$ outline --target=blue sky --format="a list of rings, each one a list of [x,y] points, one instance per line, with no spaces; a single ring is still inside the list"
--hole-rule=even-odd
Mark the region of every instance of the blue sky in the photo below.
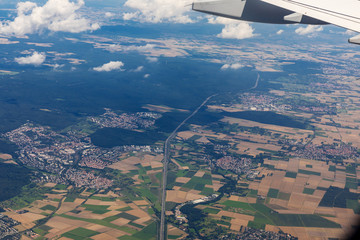
[[[107,52],[122,53],[131,51],[143,54],[145,58],[172,57],[194,57],[191,52],[208,53],[208,61],[219,63],[222,70],[233,70],[242,66],[254,66],[260,71],[272,70],[281,71],[280,61],[292,61],[297,59],[315,61],[321,63],[329,63],[331,59],[342,60],[341,64],[336,62],[339,66],[358,51],[358,47],[347,43],[347,39],[355,34],[338,27],[332,26],[280,25],[250,23],[212,16],[192,11],[188,4],[192,2],[188,0],[112,0],[108,1],[84,0],[63,0],[19,1],[10,3],[0,0],[0,7],[14,9],[3,11],[9,14],[1,21],[0,30],[0,44],[6,46],[10,44],[16,45],[25,41],[29,49],[13,56],[13,61],[21,65],[32,65],[36,67],[44,65],[59,69],[61,64],[55,61],[58,57],[51,52],[53,42],[34,45],[33,39],[47,41],[47,36],[53,36],[57,33],[62,33],[61,38],[69,44],[76,42],[90,43],[94,48],[102,49]],[[94,70],[124,71],[127,67],[121,59],[113,59],[99,65],[88,68]],[[102,32],[108,26],[118,26],[120,30],[118,35],[111,37],[106,44],[90,36],[104,36]],[[122,26],[126,29],[133,27],[140,29],[137,37],[119,40],[124,32]],[[146,32],[142,35],[141,30],[147,30],[151,31],[158,30],[157,42],[152,41]],[[75,59],[76,64],[82,64],[81,59]],[[358,63],[356,59],[350,59],[354,64]],[[199,40],[196,46],[191,42]],[[206,50],[206,46],[212,46],[210,50]],[[252,55],[243,53],[252,51]],[[347,50],[350,55],[343,55]]]
[[[208,15],[191,11],[191,7],[186,5],[191,4],[191,0],[124,0],[118,1],[112,0],[108,1],[84,0],[35,0],[29,1],[25,4],[24,1],[12,1],[11,5],[15,8],[17,2],[21,4],[17,7],[19,11],[22,8],[34,11],[30,3],[37,4],[35,9],[47,11],[47,15],[50,11],[54,11],[54,17],[56,13],[64,12],[64,10],[71,11],[77,14],[83,14],[92,20],[93,26],[84,24],[81,28],[79,23],[70,22],[67,26],[51,26],[50,21],[54,21],[50,18],[40,20],[49,26],[42,26],[51,31],[60,31],[79,32],[98,29],[96,23],[101,23],[108,18],[116,19],[119,23],[123,21],[129,21],[144,22],[156,24],[162,23],[195,24],[201,22],[206,28],[206,24],[218,24],[223,26],[222,31],[217,34],[219,38],[241,39],[257,37],[261,36],[265,29],[269,31],[264,34],[274,34],[281,35],[287,32],[305,37],[310,38],[324,32],[334,31],[334,36],[345,34],[346,30],[335,27],[331,27],[292,25],[293,26],[283,25],[252,24]],[[16,30],[15,34],[28,33],[36,33],[39,29],[23,26],[28,30],[24,32],[19,31],[22,25],[17,22]],[[2,26],[0,32],[6,35],[12,34],[9,29]],[[16,15],[19,19],[19,13],[14,12],[11,17],[15,20]],[[27,12],[23,15],[29,16],[36,15],[36,13]],[[60,18],[68,19],[69,15],[63,14]],[[1,0],[0,3],[9,5],[8,1]],[[98,19],[92,19],[95,15]],[[86,17],[81,20],[85,21]],[[39,17],[35,21],[39,21]]]

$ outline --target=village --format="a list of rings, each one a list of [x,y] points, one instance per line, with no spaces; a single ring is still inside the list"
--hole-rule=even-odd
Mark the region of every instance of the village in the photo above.
[[[102,128],[108,127],[111,128],[136,129],[141,128],[147,128],[151,127],[155,124],[155,120],[161,117],[161,114],[152,112],[123,113],[118,114],[108,108],[105,108],[105,113],[97,117],[89,117],[90,121],[95,123]]]
[[[27,166],[43,171],[43,175],[40,180],[43,182],[51,181],[53,182],[67,184],[71,183],[78,187],[84,186],[99,189],[106,188],[111,186],[112,180],[97,176],[93,173],[86,170],[77,168],[77,166],[98,169],[102,169],[118,161],[123,154],[129,152],[151,152],[160,153],[163,151],[162,147],[145,145],[126,145],[110,148],[103,148],[95,146],[87,135],[80,132],[71,130],[64,134],[55,132],[48,127],[27,123],[3,135],[7,139],[18,147],[18,161]],[[101,127],[114,127],[131,129],[140,127],[145,128],[153,126],[154,120],[161,115],[154,113],[147,113],[123,114],[120,116],[106,108],[106,113],[98,117],[89,118]]]
[[[11,240],[12,239],[16,240],[21,238],[20,234],[17,234],[18,231],[14,228],[16,226],[20,224],[21,223],[5,215],[1,214],[0,215],[0,239],[6,239],[7,236],[11,236]]]
[[[198,236],[215,236],[217,228],[224,230],[220,239],[261,239],[265,236],[269,239],[309,239],[317,235],[334,238],[343,234],[346,228],[351,225],[350,220],[356,215],[358,191],[356,161],[359,156],[359,145],[356,139],[360,133],[356,118],[342,109],[341,113],[336,113],[336,108],[356,109],[357,103],[354,99],[337,104],[335,99],[328,97],[326,103],[314,100],[288,96],[284,99],[282,91],[275,91],[270,94],[254,92],[238,95],[232,103],[215,103],[206,107],[208,111],[225,111],[224,117],[217,122],[205,124],[192,124],[178,133],[172,144],[166,193],[166,213],[170,235],[175,239]],[[39,236],[80,236],[82,231],[103,236],[117,228],[126,229],[125,233],[116,232],[118,237],[134,236],[154,223],[160,206],[159,189],[163,164],[163,148],[160,143],[151,145],[127,145],[105,148],[96,146],[88,135],[76,128],[57,132],[48,127],[34,124],[29,122],[2,136],[19,147],[17,161],[27,166],[37,169],[42,173],[35,182],[60,189],[48,195],[49,199],[37,200],[35,206],[45,209],[49,209],[60,214],[49,220],[41,230],[34,228]],[[85,119],[93,129],[116,128],[139,131],[153,127],[160,114],[150,112],[126,113],[105,109],[105,114]],[[282,122],[268,123],[262,119],[249,120],[229,114],[243,111],[274,112],[299,119],[308,119],[303,125],[288,126],[289,117]],[[181,207],[190,207],[202,214],[205,225],[191,221],[191,216],[181,212]],[[54,222],[76,220],[77,228],[69,226],[59,227]],[[100,219],[96,224],[109,227],[92,233],[94,226],[90,224],[93,219]],[[325,87],[337,90],[337,85],[315,83],[314,90]],[[331,202],[332,191],[344,197],[342,202]],[[63,212],[56,210],[60,198],[67,210]],[[10,212],[16,221],[25,214]],[[81,189],[80,194],[72,197],[76,189]],[[203,229],[194,236],[194,229]],[[35,208],[25,208],[33,213]],[[138,218],[148,219],[141,223]],[[299,104],[292,104],[296,100]]]

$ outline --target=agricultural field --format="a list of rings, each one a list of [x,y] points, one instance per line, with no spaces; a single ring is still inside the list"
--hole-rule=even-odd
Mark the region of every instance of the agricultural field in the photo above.
[[[357,195],[350,195],[356,189],[350,189],[348,198],[343,201],[349,205],[324,207],[327,191],[333,187],[337,189],[343,189],[346,183],[345,172],[356,172],[352,167],[343,168],[332,163],[291,157],[286,161],[279,159],[264,158],[263,164],[256,166],[257,174],[263,178],[251,180],[243,176],[237,186],[249,186],[240,194],[224,195],[220,201],[207,205],[199,205],[195,207],[201,210],[211,219],[215,220],[218,226],[222,226],[230,231],[239,231],[244,226],[277,232],[281,230],[304,239],[312,239],[317,236],[329,238],[335,238],[345,233],[357,217],[356,212],[359,204]],[[220,194],[219,188],[225,184],[224,177],[229,176],[234,176],[230,171],[214,174],[202,160],[197,160],[199,154],[191,151],[192,147],[189,143],[190,136],[184,140],[188,142],[183,145],[178,144],[173,147],[176,149],[173,160],[178,170],[169,173],[168,180],[167,202],[168,210],[177,204],[199,199],[210,193]],[[347,182],[355,182],[352,178],[348,177]],[[189,160],[193,164],[186,164]],[[207,187],[210,191],[203,191]],[[209,135],[204,136],[211,139]],[[181,154],[182,150],[186,154]],[[173,214],[168,211],[168,215]],[[195,141],[201,138],[197,137]],[[179,135],[184,136],[184,133]]]
[[[100,193],[94,194],[86,190],[71,195],[71,189],[67,189],[57,194],[48,194],[46,200],[38,200],[32,203],[29,207],[22,209],[22,212],[14,212],[7,213],[8,216],[22,223],[17,228],[21,230],[32,228],[35,233],[47,239],[52,239],[61,237],[65,237],[69,239],[82,239],[86,238],[97,239],[114,239],[124,237],[124,239],[155,239],[156,232],[148,230],[153,228],[155,224],[149,202],[141,197],[132,201],[123,198],[117,194],[111,191],[104,193]],[[27,213],[22,213],[25,209]],[[51,215],[49,219],[46,218]]]
[[[172,163],[176,171],[170,171],[168,178],[167,202],[170,206],[199,199],[210,193],[223,194],[220,200],[207,204],[201,204],[194,207],[205,214],[202,221],[213,221],[228,231],[238,232],[244,227],[256,228],[275,232],[282,231],[303,239],[319,239],[338,238],[349,232],[357,220],[360,209],[360,166],[358,162],[360,142],[358,141],[360,124],[357,119],[360,115],[360,99],[355,92],[359,90],[360,81],[348,77],[345,82],[349,87],[347,91],[334,90],[331,98],[318,89],[311,93],[302,93],[300,98],[298,90],[287,92],[286,101],[311,102],[318,102],[319,107],[313,108],[303,107],[304,111],[282,109],[279,113],[288,116],[292,116],[300,122],[290,123],[298,127],[293,127],[288,123],[284,124],[280,121],[271,123],[264,119],[238,114],[248,109],[240,103],[207,106],[209,112],[217,112],[223,116],[219,121],[202,126],[197,123],[190,125],[190,130],[179,132],[173,147]],[[218,165],[218,159],[228,154],[234,158],[249,157],[253,163],[250,171],[238,174],[227,165]],[[229,178],[236,179],[237,183],[229,195],[221,189]],[[337,114],[325,106],[341,106]],[[283,91],[272,91],[273,97],[283,97]],[[199,233],[206,234],[206,228],[201,225]],[[347,99],[343,94],[351,96]]]
[[[156,214],[160,209],[159,194],[162,166],[161,162],[162,155],[138,154],[132,153],[128,155],[124,155],[122,171],[118,170],[113,165],[105,171],[112,176],[114,180],[118,177],[121,185],[125,180],[130,184],[119,188],[116,184],[112,189],[100,190],[73,187],[61,184],[47,183],[42,187],[48,190],[41,198],[34,200],[25,207],[9,209],[4,214],[21,223],[15,228],[21,232],[32,228],[33,238],[44,239],[120,239],[130,240],[156,239],[157,229]],[[170,224],[169,231],[174,239],[180,238],[187,233]]]
[[[353,78],[345,78],[341,84],[345,85],[341,91],[334,87],[325,91],[323,85],[314,85],[311,93],[306,92],[304,86],[289,84],[284,78],[276,81],[284,88],[267,92],[256,91],[229,96],[227,100],[213,100],[181,129],[171,143],[171,154],[167,172],[166,205],[167,235],[169,239],[197,238],[216,239],[227,233],[240,234],[245,228],[266,230],[276,235],[280,231],[302,239],[338,239],[351,230],[360,212],[360,166],[358,160],[360,156],[360,121],[360,98],[355,96],[360,89],[360,81]],[[118,239],[125,240],[156,239],[161,205],[161,189],[163,165],[163,151],[143,151],[135,148],[117,155],[116,160],[101,168],[86,168],[91,174],[111,179],[112,185],[103,189],[79,187],[74,184],[59,184],[50,181],[30,183],[30,173],[19,169],[15,158],[9,154],[0,154],[0,164],[6,164],[22,188],[11,189],[15,196],[1,203],[6,215],[19,222],[15,229],[34,239]],[[164,114],[168,114],[161,124],[171,128],[166,119],[185,116],[190,112],[165,106],[145,105],[144,108]],[[153,144],[154,149],[162,149],[160,141]]]

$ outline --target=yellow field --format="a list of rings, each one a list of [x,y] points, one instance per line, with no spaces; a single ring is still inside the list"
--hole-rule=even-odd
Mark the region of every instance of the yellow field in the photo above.
[[[123,172],[123,173],[127,173],[131,170],[136,170],[139,168],[138,167],[134,165],[140,164],[145,167],[147,166],[151,166],[153,168],[160,168],[163,166],[161,162],[163,158],[162,154],[155,155],[145,154],[140,153],[135,156],[125,157],[122,160],[115,163],[109,166],[111,168],[119,170]]]

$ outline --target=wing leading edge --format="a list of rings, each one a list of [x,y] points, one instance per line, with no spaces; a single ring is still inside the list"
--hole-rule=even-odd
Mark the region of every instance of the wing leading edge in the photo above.
[[[260,1],[274,5],[312,18],[318,19],[325,22],[345,28],[360,33],[360,1],[356,0],[336,0],[260,0]],[[349,42],[357,44],[360,44],[360,35],[349,39]]]
[[[360,33],[360,0],[214,0],[195,2],[192,5],[193,10],[215,15],[241,20],[253,22],[287,24],[291,23],[314,24],[332,24]],[[350,43],[360,44],[360,35],[349,39]]]

